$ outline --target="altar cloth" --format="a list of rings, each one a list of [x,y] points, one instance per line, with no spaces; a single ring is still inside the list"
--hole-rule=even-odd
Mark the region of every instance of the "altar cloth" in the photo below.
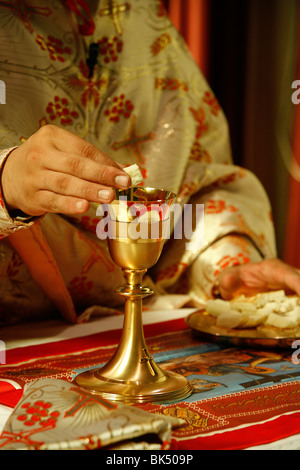
[[[258,448],[287,449],[300,449],[300,365],[292,362],[293,350],[232,347],[211,342],[196,337],[186,323],[185,318],[194,309],[181,309],[170,311],[144,312],[144,331],[150,353],[161,367],[185,375],[193,386],[193,394],[182,402],[170,404],[146,404],[134,406],[156,415],[184,419],[184,424],[172,430],[171,450],[221,450]],[[101,366],[110,359],[119,341],[123,320],[122,316],[95,319],[86,324],[70,326],[58,321],[44,322],[0,329],[0,338],[6,345],[6,363],[0,366],[0,434],[8,418],[22,397],[25,385],[40,379],[60,379],[71,382],[78,373]]]

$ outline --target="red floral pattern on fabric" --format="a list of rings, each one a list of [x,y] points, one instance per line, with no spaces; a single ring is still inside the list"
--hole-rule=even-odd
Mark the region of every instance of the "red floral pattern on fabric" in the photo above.
[[[181,90],[187,92],[189,88],[188,87],[187,83],[181,80],[174,78],[156,78],[155,81],[155,87],[156,89],[165,90]]]
[[[20,421],[24,421],[24,425],[28,426],[32,426],[38,423],[38,424],[44,428],[50,426],[55,426],[56,421],[60,414],[60,411],[51,411],[52,404],[41,400],[35,402],[32,404],[29,402],[23,404],[22,407],[24,410],[24,414],[19,415],[17,419]]]
[[[69,101],[65,98],[60,98],[59,96],[55,96],[53,101],[49,102],[47,106],[46,111],[48,113],[50,121],[52,122],[56,120],[62,125],[72,125],[78,117],[78,112],[70,107]]]
[[[188,183],[184,183],[180,188],[178,193],[178,197],[186,197],[191,195],[195,193],[196,192],[198,187],[196,183],[195,182],[192,182]]]
[[[196,140],[200,138],[208,129],[208,125],[205,120],[206,116],[205,117],[205,112],[203,107],[201,107],[197,110],[193,108],[189,108],[197,124],[196,135]]]
[[[198,110],[192,107],[188,108],[191,112],[196,123],[196,130],[195,139],[192,145],[190,152],[189,159],[201,162],[210,163],[212,162],[212,158],[208,151],[202,147],[202,145],[198,140],[209,130],[209,126],[206,120],[206,116],[204,108],[201,105]],[[203,97],[210,95],[208,91]]]
[[[113,106],[105,111],[105,115],[108,117],[111,122],[118,122],[120,121],[120,117],[123,116],[127,119],[130,118],[132,112],[134,108],[134,107],[131,101],[127,99],[126,101],[125,96],[126,95],[122,94],[119,96],[117,96],[113,98]]]
[[[70,55],[72,52],[70,48],[63,46],[63,42],[59,39],[48,35],[46,39],[41,34],[37,34],[36,38],[36,42],[40,47],[43,51],[47,51],[50,59],[53,61],[57,60],[61,62],[65,62],[65,58],[64,55]]]
[[[228,184],[233,183],[238,180],[241,179],[246,176],[246,170],[242,168],[239,168],[239,171],[236,171],[233,173],[228,174],[220,178],[211,185],[215,187],[220,187]]]
[[[165,33],[163,34],[155,40],[151,47],[151,51],[153,56],[155,56],[157,55],[168,47],[168,46],[172,41],[171,36],[167,33]]]
[[[118,54],[122,52],[123,46],[123,41],[121,40],[116,36],[113,37],[109,39],[109,38],[105,36],[99,42],[98,40],[99,48],[99,52],[102,57],[103,55],[103,61],[107,64],[111,62],[116,62],[118,59]]]
[[[203,148],[202,147],[201,143],[196,140],[195,140],[190,151],[189,159],[201,162],[211,163],[212,162],[212,158],[207,150]]]
[[[250,258],[248,257],[243,253],[239,253],[234,257],[227,255],[221,258],[221,259],[217,264],[218,268],[215,271],[214,275],[217,276],[220,272],[222,270],[228,267],[231,267],[246,264],[250,262]]]
[[[230,244],[237,246],[244,254],[246,254],[250,255],[251,253],[250,247],[253,246],[247,237],[239,236],[241,235],[230,234],[220,240],[219,240],[217,244],[212,246],[212,250],[216,249],[221,246],[224,246],[225,251],[227,246]]]
[[[206,206],[205,210],[206,214],[219,214],[225,211],[233,212],[237,212],[238,208],[233,205],[228,205],[226,201],[222,200],[208,200]]]
[[[214,95],[211,91],[206,91],[204,94],[203,98],[203,102],[207,104],[208,104],[209,107],[212,114],[216,116],[218,116],[219,112],[221,111],[221,107],[219,103]]]
[[[18,421],[22,421],[25,426],[31,428],[27,431],[11,432],[4,431],[1,435],[2,441],[0,447],[3,447],[9,443],[17,442],[19,444],[25,444],[37,450],[43,443],[43,442],[31,439],[33,435],[38,433],[55,428],[58,419],[60,415],[60,412],[56,410],[51,411],[52,404],[41,400],[40,400],[33,403],[29,402],[23,404],[24,414],[20,414],[17,418]]]
[[[72,88],[82,90],[81,98],[81,102],[85,109],[90,101],[94,106],[98,106],[100,102],[100,92],[102,88],[106,86],[108,82],[107,78],[98,78],[96,72],[98,67],[95,67],[93,75],[90,79],[89,74],[90,72],[88,67],[82,59],[79,65],[79,71],[77,75],[71,75],[68,80],[68,83]]]

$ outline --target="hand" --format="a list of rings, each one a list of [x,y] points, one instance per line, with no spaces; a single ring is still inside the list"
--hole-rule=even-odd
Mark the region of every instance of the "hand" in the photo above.
[[[88,210],[89,202],[108,203],[114,199],[114,187],[125,189],[130,186],[130,177],[108,156],[89,143],[72,133],[56,126],[46,125],[41,128],[24,143],[10,154],[4,165],[2,175],[2,191],[8,209],[19,209],[29,215],[35,216],[51,212],[66,214],[84,213]]]
[[[228,300],[239,295],[244,294],[249,296],[254,295],[260,292],[266,292],[272,290],[277,290],[284,289],[288,294],[292,293],[300,295],[300,271],[297,269],[277,259],[267,259],[260,262],[241,265],[224,269],[220,274],[219,279],[219,290],[223,299]]]

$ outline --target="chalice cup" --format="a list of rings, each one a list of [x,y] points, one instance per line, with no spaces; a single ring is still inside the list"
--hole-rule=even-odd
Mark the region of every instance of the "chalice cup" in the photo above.
[[[192,392],[192,388],[188,381],[185,377],[173,372],[165,370],[156,364],[148,349],[144,335],[142,313],[142,299],[152,294],[154,290],[142,284],[143,277],[148,269],[158,261],[165,241],[170,232],[170,209],[176,197],[174,193],[153,188],[133,187],[126,191],[116,191],[116,200],[107,207],[108,221],[106,229],[109,251],[114,262],[123,269],[127,284],[117,289],[118,294],[125,297],[125,307],[123,328],[119,344],[112,358],[103,367],[81,373],[75,378],[75,382],[80,386],[87,389],[92,393],[101,395],[111,401],[130,404],[139,403],[169,403],[185,400]]]

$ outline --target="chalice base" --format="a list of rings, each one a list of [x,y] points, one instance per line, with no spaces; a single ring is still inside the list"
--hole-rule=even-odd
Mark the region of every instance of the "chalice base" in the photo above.
[[[171,372],[162,370],[156,365],[155,370],[159,369],[159,373],[152,377],[151,382],[118,380],[112,379],[101,375],[102,369],[93,370],[82,373],[77,376],[74,381],[77,385],[82,387],[94,394],[100,395],[108,400],[113,402],[126,404],[159,403],[172,403],[184,400],[192,394],[192,387],[184,376]]]
[[[117,291],[126,297],[124,323],[121,338],[113,357],[103,367],[80,373],[73,381],[79,386],[88,389],[91,393],[98,394],[111,401],[128,404],[141,403],[171,403],[183,400],[192,394],[192,387],[184,376],[171,371],[167,371],[158,366],[149,352],[143,332],[142,317],[142,297],[153,294],[149,287],[136,285],[122,287]]]

